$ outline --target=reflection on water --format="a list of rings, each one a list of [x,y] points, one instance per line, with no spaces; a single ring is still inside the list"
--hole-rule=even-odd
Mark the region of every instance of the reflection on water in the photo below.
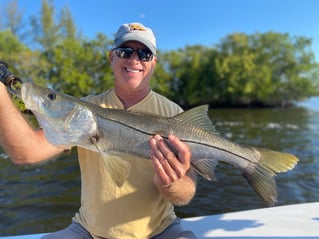
[[[305,104],[308,108],[299,107],[287,109],[216,109],[209,112],[219,133],[223,136],[241,144],[252,145],[295,154],[301,160],[295,169],[284,174],[279,174],[276,179],[279,193],[278,205],[306,202],[319,201],[319,161],[317,155],[319,155],[319,109]],[[79,207],[80,199],[80,173],[75,152],[41,165],[31,166],[21,166],[13,165],[5,153],[0,154],[0,236],[7,235],[53,231],[66,227],[70,222],[72,217]],[[195,216],[265,207],[237,169],[225,164],[220,164],[216,169],[217,182],[208,182],[202,179],[199,180],[197,193],[190,205],[177,208],[177,214],[183,217]]]
[[[40,165],[17,166],[12,164],[9,159],[2,154],[0,162],[1,173],[0,174],[0,235],[26,234],[38,232],[43,232],[55,230],[69,224],[74,212],[79,209],[80,195],[80,177],[78,163],[75,154],[70,155],[66,155],[58,159],[50,161],[44,164]]]

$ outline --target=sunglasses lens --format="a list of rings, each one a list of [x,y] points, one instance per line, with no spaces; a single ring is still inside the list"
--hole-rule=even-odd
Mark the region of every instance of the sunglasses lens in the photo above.
[[[118,57],[123,58],[129,59],[132,55],[134,51],[134,49],[130,48],[116,48],[115,51],[116,49],[116,53]]]
[[[138,49],[137,52],[137,54],[140,60],[143,61],[148,61],[152,60],[153,55],[149,50],[145,49]]]
[[[134,50],[133,48],[129,48],[129,47],[124,48],[118,47],[119,48],[115,48],[116,55],[121,58],[129,59],[132,55],[135,50],[140,61],[151,61],[153,57],[153,56],[152,52],[147,49],[140,49]]]

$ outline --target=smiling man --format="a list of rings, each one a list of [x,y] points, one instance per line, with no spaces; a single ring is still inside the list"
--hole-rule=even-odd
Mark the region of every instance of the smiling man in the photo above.
[[[156,239],[169,238],[196,238],[192,232],[183,230],[174,212],[174,205],[185,205],[193,198],[196,189],[195,177],[190,168],[191,153],[188,146],[172,135],[168,139],[174,145],[178,153],[177,155],[171,152],[160,136],[156,135],[150,139],[151,150],[150,155],[151,161],[130,157],[129,161],[131,165],[130,173],[123,186],[119,187],[111,180],[113,173],[103,164],[102,160],[124,160],[112,157],[104,158],[99,154],[83,149],[78,149],[82,176],[82,205],[75,217],[73,225],[81,226],[94,238],[152,238]],[[88,96],[86,99],[103,107],[107,107],[139,111],[144,111],[170,117],[183,111],[180,107],[166,98],[151,90],[149,83],[154,72],[156,64],[156,41],[152,30],[138,23],[123,24],[116,33],[113,47],[109,54],[115,81],[115,87],[97,96]],[[45,238],[56,238],[49,236]]]

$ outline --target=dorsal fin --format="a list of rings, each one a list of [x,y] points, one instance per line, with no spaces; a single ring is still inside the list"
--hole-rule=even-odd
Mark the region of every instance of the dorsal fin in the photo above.
[[[206,131],[216,134],[218,134],[207,113],[208,113],[208,105],[201,105],[181,113],[173,117],[174,118],[180,121],[186,122],[198,127],[199,127]]]

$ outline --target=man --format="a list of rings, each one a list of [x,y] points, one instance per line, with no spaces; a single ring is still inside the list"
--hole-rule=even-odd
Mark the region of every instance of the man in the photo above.
[[[182,229],[174,212],[173,205],[183,205],[188,203],[194,195],[196,187],[195,177],[190,167],[191,152],[189,147],[171,134],[168,139],[178,152],[176,156],[158,134],[149,140],[151,151],[149,161],[134,157],[129,158],[130,170],[127,180],[120,186],[115,184],[109,168],[105,166],[104,159],[117,165],[124,159],[118,159],[114,156],[107,156],[78,147],[78,152],[82,183],[81,207],[74,217],[70,226],[63,230],[43,236],[44,239],[63,238],[71,239],[104,238],[157,238],[196,238],[193,233]],[[145,111],[169,117],[177,114],[182,111],[179,106],[151,90],[149,84],[156,65],[156,41],[152,30],[139,23],[123,24],[117,31],[114,41],[114,46],[109,54],[115,80],[115,87],[99,95],[86,97],[86,99],[103,107]],[[15,163],[34,163],[42,161],[62,153],[64,149],[58,148],[52,145],[46,140],[42,130],[33,131],[23,119],[20,113],[16,110],[7,94],[4,86],[0,83],[0,143]],[[120,166],[114,167],[120,170]]]

